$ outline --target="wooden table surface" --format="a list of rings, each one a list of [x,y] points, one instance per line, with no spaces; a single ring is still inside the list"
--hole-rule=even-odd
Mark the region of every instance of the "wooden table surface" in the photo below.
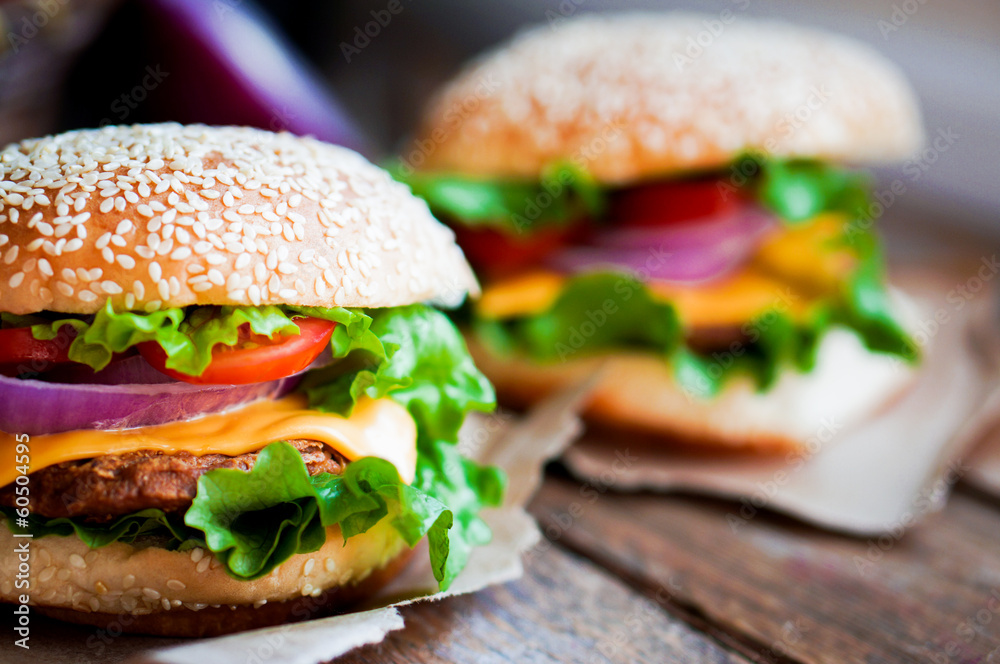
[[[900,537],[867,540],[836,535],[764,512],[735,529],[726,517],[734,512],[734,503],[674,495],[606,493],[590,503],[578,483],[555,470],[531,505],[547,537],[527,555],[526,574],[521,580],[472,595],[404,608],[406,628],[337,662],[759,662],[780,664],[933,662],[970,664],[1000,661],[1000,503],[960,484],[944,511],[934,514]]]

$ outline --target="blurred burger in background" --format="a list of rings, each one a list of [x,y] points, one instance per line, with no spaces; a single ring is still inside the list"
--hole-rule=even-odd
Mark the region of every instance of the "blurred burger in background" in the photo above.
[[[83,130],[12,144],[0,153],[0,445],[8,460],[0,469],[0,572],[12,580],[20,565],[14,537],[31,535],[30,610],[68,621],[160,635],[201,636],[308,619],[368,597],[401,570],[413,547],[426,537],[433,574],[443,589],[459,574],[474,547],[490,540],[490,529],[477,513],[501,500],[503,475],[458,455],[457,432],[469,410],[491,410],[494,390],[469,356],[461,336],[446,316],[426,302],[454,305],[479,287],[451,233],[402,185],[352,151],[310,139],[247,128],[162,124]],[[5,583],[0,602],[25,603],[25,591]]]
[[[434,98],[395,171],[455,233],[484,282],[483,297],[460,314],[474,355],[507,403],[525,405],[602,369],[603,373],[586,414],[592,424],[645,432],[658,439],[710,449],[800,450],[829,420],[844,428],[881,407],[908,382],[918,352],[899,321],[899,305],[886,285],[883,254],[872,224],[879,213],[869,199],[870,180],[855,166],[904,159],[921,145],[921,120],[913,93],[897,69],[867,47],[834,35],[785,24],[678,14],[591,15],[528,31],[469,65]]]

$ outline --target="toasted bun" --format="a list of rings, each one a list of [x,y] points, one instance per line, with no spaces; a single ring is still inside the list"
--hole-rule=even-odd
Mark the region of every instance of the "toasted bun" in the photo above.
[[[836,330],[825,335],[820,347],[816,366],[810,373],[784,372],[775,386],[763,393],[757,391],[749,380],[736,380],[726,385],[721,394],[707,400],[684,392],[674,380],[669,366],[659,357],[642,353],[625,353],[577,359],[551,365],[537,365],[521,359],[499,359],[470,339],[470,347],[477,364],[496,385],[501,401],[516,406],[526,406],[554,392],[586,380],[595,372],[602,372],[585,412],[585,419],[604,427],[654,434],[665,444],[681,444],[702,448],[770,452],[806,451],[810,440],[853,425],[879,409],[913,379],[912,371],[891,357],[870,353],[852,333]]]
[[[237,305],[294,304],[311,306],[390,307],[431,300],[453,305],[478,286],[451,232],[432,217],[425,204],[381,170],[350,150],[309,139],[248,128],[166,125],[108,126],[11,144],[0,155],[0,311],[23,314],[45,310],[82,314],[96,312],[109,297],[117,309],[151,310],[200,304]]]
[[[921,123],[915,96],[898,69],[869,47],[843,37],[803,27],[731,16],[725,24],[718,16],[667,13],[655,14],[590,15],[532,29],[472,64],[438,95],[430,106],[412,147],[402,156],[411,167],[496,177],[538,178],[546,166],[561,160],[575,160],[601,182],[621,183],[691,170],[724,167],[746,149],[760,150],[780,157],[807,157],[846,162],[876,162],[904,158],[916,150],[921,142]]]
[[[64,620],[128,632],[175,636],[207,636],[318,617],[371,595],[401,570],[411,550],[384,519],[368,531],[344,541],[337,526],[327,529],[327,542],[317,552],[294,555],[269,575],[253,581],[239,581],[227,575],[212,554],[201,549],[182,552],[162,548],[115,543],[92,551],[77,537],[48,536],[31,541],[31,603],[39,612]],[[0,540],[5,548],[0,563],[3,579],[14,579],[18,564],[14,539],[6,525],[0,523]],[[0,601],[14,603],[21,592],[6,581],[0,587]]]

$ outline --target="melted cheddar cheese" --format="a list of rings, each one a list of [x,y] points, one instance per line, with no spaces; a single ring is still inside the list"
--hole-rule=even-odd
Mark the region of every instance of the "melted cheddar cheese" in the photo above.
[[[351,461],[366,456],[380,457],[392,463],[406,482],[413,482],[416,465],[416,425],[406,409],[391,399],[361,399],[349,417],[308,410],[304,396],[292,395],[277,401],[262,401],[231,412],[207,415],[197,420],[115,431],[82,430],[30,437],[30,473],[62,462],[141,450],[158,450],[166,453],[187,452],[195,455],[218,454],[233,456],[256,451],[275,441],[302,439],[323,442]],[[0,432],[0,449],[7,459],[14,459],[17,437],[13,434]],[[0,487],[15,481],[18,473],[11,463],[0,466]]]

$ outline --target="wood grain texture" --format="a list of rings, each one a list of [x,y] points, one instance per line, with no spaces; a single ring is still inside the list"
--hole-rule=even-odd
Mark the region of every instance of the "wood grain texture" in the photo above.
[[[544,542],[529,557],[526,575],[518,581],[466,596],[448,598],[442,602],[413,605],[402,610],[406,628],[390,634],[384,642],[360,649],[338,660],[338,664],[402,662],[436,663],[453,662],[516,662],[520,663],[575,662],[740,663],[748,661],[719,646],[716,642],[667,614],[656,602],[637,593],[593,565]]]
[[[963,493],[955,494],[947,508],[900,537],[860,540],[824,532],[763,512],[740,514],[739,504],[674,496],[601,494],[562,478],[548,481],[532,506],[549,537],[616,573],[640,590],[669,588],[666,606],[678,616],[691,616],[704,630],[729,635],[745,655],[761,661],[815,663],[866,662],[1000,662],[1000,515],[994,506]]]

